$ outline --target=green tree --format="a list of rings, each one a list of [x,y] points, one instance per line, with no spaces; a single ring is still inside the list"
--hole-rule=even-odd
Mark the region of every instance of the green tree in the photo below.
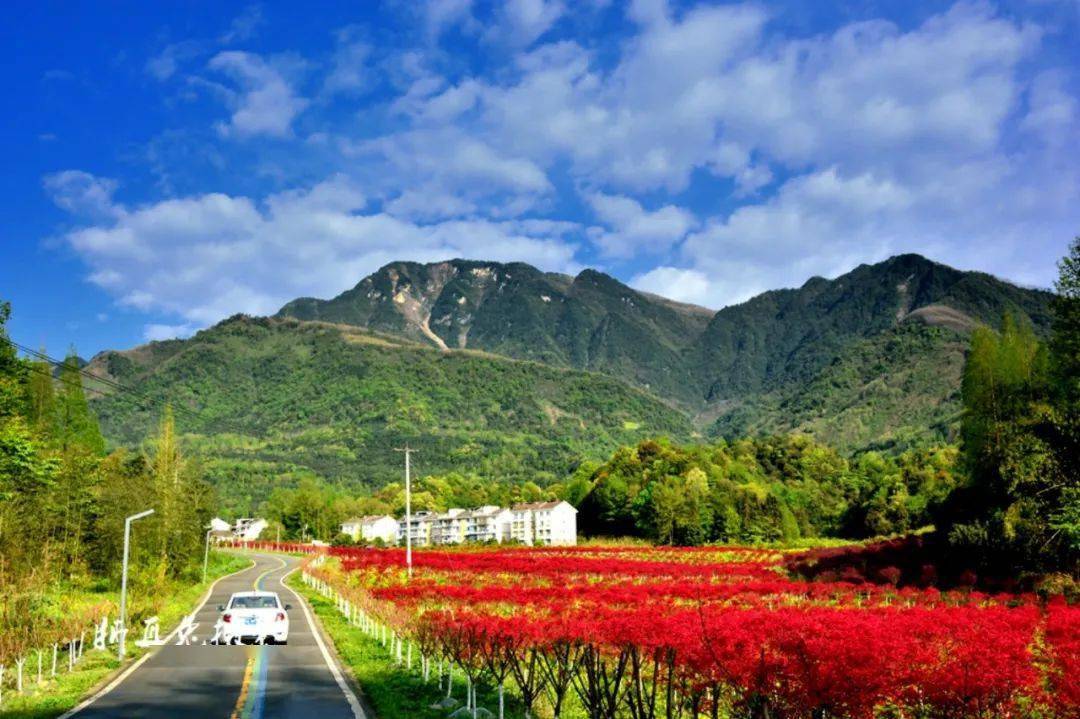
[[[56,393],[50,365],[45,361],[29,362],[29,371],[27,383],[28,407],[28,419],[39,433],[43,435],[50,435],[56,432]]]
[[[75,444],[97,455],[104,455],[105,443],[96,419],[90,413],[83,385],[77,356],[72,351],[65,359],[60,371],[59,380],[61,384],[57,404],[57,431],[59,444],[64,451]]]
[[[1059,262],[1059,276],[1056,286],[1057,293],[1052,306],[1054,316],[1051,348],[1061,391],[1067,407],[1075,408],[1080,401],[1080,236],[1071,243],[1069,254]]]
[[[157,435],[151,440],[145,459],[153,492],[143,502],[153,506],[157,515],[156,520],[159,528],[160,574],[179,574],[192,563],[193,558],[200,556],[204,526],[208,524],[212,509],[212,495],[208,485],[203,481],[196,465],[185,457],[181,449],[171,407],[167,405],[162,416]]]
[[[989,568],[1012,565],[1038,571],[1076,563],[1077,550],[1070,527],[1077,480],[1075,422],[1069,418],[1075,411],[1066,403],[1061,405],[1060,370],[1052,373],[1046,349],[1036,338],[1030,327],[1006,315],[999,333],[984,327],[974,331],[963,377],[962,394],[965,411],[962,425],[963,461],[967,476],[965,486],[953,494],[945,504],[941,523],[953,543],[972,551],[975,558]],[[1054,334],[1061,334],[1063,323],[1058,322]],[[1068,344],[1056,336],[1054,346]]]

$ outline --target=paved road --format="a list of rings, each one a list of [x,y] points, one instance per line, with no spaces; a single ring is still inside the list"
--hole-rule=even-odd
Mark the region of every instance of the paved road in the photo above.
[[[364,719],[365,714],[322,638],[316,636],[310,611],[299,596],[280,582],[299,562],[298,558],[275,555],[252,555],[256,566],[220,581],[197,613],[199,643],[212,635],[212,627],[218,616],[217,605],[224,604],[231,593],[256,588],[279,592],[283,602],[291,604],[289,644],[282,646],[176,646],[172,642],[162,647],[112,689],[94,699],[89,705],[74,713],[76,719],[110,719],[132,717],[198,718],[231,717],[278,719]]]

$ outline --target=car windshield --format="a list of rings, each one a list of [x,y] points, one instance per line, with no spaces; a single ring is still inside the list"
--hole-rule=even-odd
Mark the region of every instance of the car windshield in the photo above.
[[[278,608],[278,601],[276,597],[271,595],[265,596],[246,596],[234,597],[232,603],[231,607],[235,609],[250,609],[273,608]]]

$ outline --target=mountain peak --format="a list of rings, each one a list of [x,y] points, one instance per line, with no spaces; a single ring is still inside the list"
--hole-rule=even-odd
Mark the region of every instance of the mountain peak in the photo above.
[[[957,270],[914,253],[905,253],[874,264],[863,264],[836,278],[811,277],[800,288],[771,291],[716,312],[640,292],[598,269],[584,269],[574,277],[545,273],[523,262],[506,263],[458,258],[429,263],[391,261],[352,288],[330,300],[297,299],[281,308],[279,316],[357,326],[450,350],[474,349],[561,366],[595,370],[621,377],[678,402],[694,406],[784,384],[816,373],[853,342],[899,327],[901,323],[928,325],[962,333],[979,323],[996,324],[1006,310],[1028,314],[1037,328],[1048,323],[1047,295],[1023,289],[984,274]]]

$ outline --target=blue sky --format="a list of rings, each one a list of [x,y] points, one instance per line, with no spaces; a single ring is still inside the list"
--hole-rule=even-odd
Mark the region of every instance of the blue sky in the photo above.
[[[556,272],[596,266],[642,289],[715,307],[909,250],[1030,285],[1049,286],[1068,241],[1080,231],[1080,4],[1075,0],[992,2],[694,2],[570,0],[389,0],[381,3],[117,3],[15,2],[4,5],[0,33],[7,101],[0,125],[5,171],[0,174],[0,297],[13,301],[12,336],[60,355],[73,343],[81,354],[189,333],[237,312],[266,315],[297,295],[334,296],[390,260],[464,258],[525,261]]]

